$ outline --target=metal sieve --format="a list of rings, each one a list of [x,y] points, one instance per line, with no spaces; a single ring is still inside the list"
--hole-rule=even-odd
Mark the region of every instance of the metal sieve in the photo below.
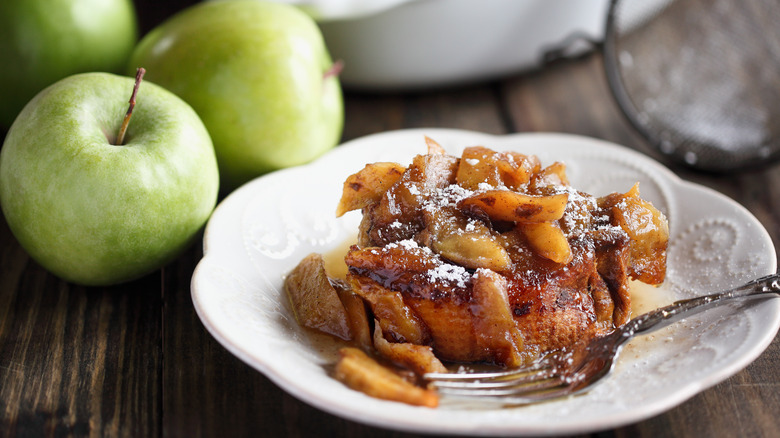
[[[733,171],[767,164],[780,159],[780,0],[613,0],[609,9],[603,48],[607,79],[616,100],[630,122],[664,155],[697,169],[716,172]]]

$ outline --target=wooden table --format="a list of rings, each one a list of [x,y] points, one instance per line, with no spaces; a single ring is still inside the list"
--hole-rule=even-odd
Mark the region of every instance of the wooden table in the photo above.
[[[321,412],[285,393],[259,373],[230,354],[207,333],[195,313],[190,298],[190,277],[202,254],[200,242],[164,269],[128,284],[106,288],[84,288],[54,278],[27,256],[2,220],[0,224],[0,436],[91,436],[184,437],[263,436],[404,437],[408,434],[369,427]],[[561,61],[536,72],[470,86],[407,94],[364,94],[347,92],[344,140],[392,129],[419,127],[450,127],[494,133],[545,131],[575,133],[609,140],[645,152],[649,151],[618,111],[607,88],[598,53],[577,60]],[[671,410],[646,421],[602,433],[597,436],[723,436],[777,436],[780,425],[780,343],[777,338],[757,360],[740,373]],[[673,167],[681,177],[714,188],[743,204],[765,225],[776,245],[780,242],[780,165],[770,169],[729,176],[708,176]],[[175,10],[175,3],[139,1],[145,30]]]

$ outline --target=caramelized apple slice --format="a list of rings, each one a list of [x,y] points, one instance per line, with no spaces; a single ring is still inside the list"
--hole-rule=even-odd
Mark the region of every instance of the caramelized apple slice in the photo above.
[[[370,217],[371,227],[368,231],[369,240],[373,245],[382,246],[388,243],[400,240],[408,239],[421,230],[421,209],[424,203],[439,189],[446,188],[454,182],[458,159],[448,155],[434,154],[416,156],[399,181],[390,188],[381,198],[377,205],[364,212]]]
[[[359,296],[343,281],[331,281],[346,311],[348,324],[353,340],[360,346],[366,348],[371,347],[371,335],[366,305],[363,299]]]
[[[429,137],[425,136],[425,140],[428,150],[428,154],[446,154],[446,152],[444,148],[437,142]]]
[[[366,165],[363,169],[354,174],[349,176],[345,181],[343,187],[342,196],[336,210],[336,216],[339,217],[349,211],[363,208],[369,204],[378,202],[382,195],[400,179],[405,169],[404,167],[399,164],[390,162],[380,162]]]
[[[463,152],[456,179],[459,185],[469,190],[477,190],[484,184],[494,187],[505,187],[516,190],[530,181],[531,177],[539,168],[539,163],[535,156],[527,156],[514,152],[497,152],[481,146],[466,147]]]
[[[321,255],[313,253],[303,259],[287,277],[284,284],[289,299],[296,319],[300,325],[333,335],[345,340],[350,340],[352,336],[347,321],[347,313],[334,287],[327,276]]]
[[[483,268],[498,271],[505,271],[511,269],[511,261],[506,251],[493,235],[474,232],[465,232],[463,233],[453,233],[440,235],[438,239],[433,242],[432,249],[447,259],[469,269],[476,269]]]
[[[430,344],[430,335],[426,326],[413,311],[405,304],[401,293],[386,288],[368,279],[350,274],[348,280],[353,290],[368,302],[374,314],[380,322],[383,332],[387,333],[399,342],[408,342],[421,345]]]
[[[638,184],[635,184],[626,194],[611,194],[599,199],[598,203],[600,207],[607,210],[614,224],[618,225],[629,235],[628,274],[632,278],[648,284],[661,284],[665,278],[666,264],[666,252],[669,236],[668,223],[663,214],[650,203],[640,198]]]
[[[506,279],[493,271],[483,269],[478,271],[474,278],[471,309],[473,316],[474,331],[478,344],[481,349],[491,352],[496,361],[510,367],[521,366],[525,361],[522,352],[523,344],[521,336],[517,329],[508,300]]]
[[[535,187],[550,186],[568,186],[569,184],[568,178],[566,174],[566,167],[564,163],[560,162],[555,162],[534,175],[532,179],[532,183]]]
[[[442,208],[424,213],[425,230],[417,236],[418,240],[438,254],[445,258],[469,269],[485,268],[497,271],[505,271],[511,267],[511,261],[506,251],[497,238],[482,221],[468,218],[458,211],[451,208]]]
[[[434,407],[438,406],[438,396],[436,392],[418,387],[407,381],[391,370],[383,366],[358,348],[346,347],[338,351],[341,357],[336,365],[334,373],[336,378],[351,388],[377,398],[401,402],[417,406]]]
[[[407,343],[392,343],[387,341],[384,337],[381,330],[380,323],[376,320],[373,338],[373,344],[379,354],[386,359],[412,371],[420,377],[426,373],[445,373],[449,371],[434,354],[431,347]]]
[[[537,173],[541,167],[538,158],[532,155],[525,155],[511,151],[501,152],[496,154],[496,166],[503,182],[506,187],[513,190],[521,189],[523,185],[528,183],[533,174]]]
[[[572,252],[568,241],[559,226],[554,222],[540,222],[538,223],[521,223],[517,226],[527,239],[531,247],[540,255],[550,260],[560,264],[566,264],[572,260]]]
[[[558,220],[563,216],[568,198],[568,194],[562,193],[545,196],[533,196],[505,190],[489,190],[463,199],[458,204],[459,209],[479,217],[485,215],[492,220],[516,222],[538,222]]]

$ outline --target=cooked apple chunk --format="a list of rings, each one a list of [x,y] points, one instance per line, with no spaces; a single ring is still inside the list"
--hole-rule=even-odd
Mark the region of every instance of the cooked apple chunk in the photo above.
[[[387,341],[383,336],[380,325],[377,320],[373,338],[373,344],[378,353],[383,357],[388,360],[414,372],[419,376],[429,373],[444,373],[448,371],[439,359],[435,356],[431,347],[409,343],[396,343]]]
[[[504,187],[515,190],[528,183],[539,167],[539,162],[536,157],[523,155],[515,152],[497,152],[482,146],[466,147],[462,154],[461,161],[457,174],[457,183],[462,187],[469,190],[477,190],[484,185],[495,188]]]
[[[429,155],[437,154],[441,155],[446,154],[446,150],[437,142],[429,137],[425,136],[425,140],[428,150]]]
[[[511,261],[505,249],[497,237],[484,222],[469,218],[456,209],[445,207],[439,209],[424,211],[423,216],[424,230],[418,234],[417,239],[424,245],[443,257],[469,269],[485,268],[497,271],[507,271],[511,266]]]
[[[478,271],[474,277],[471,303],[469,307],[473,317],[474,331],[477,343],[482,349],[492,352],[493,357],[497,358],[496,362],[502,363],[510,367],[519,366],[526,362],[529,358],[523,352],[523,343],[522,334],[517,329],[508,297],[506,278],[490,270],[484,269]]]
[[[458,207],[463,210],[470,212],[476,216],[481,216],[485,215],[492,220],[511,222],[539,222],[557,220],[563,216],[567,203],[568,193],[561,193],[545,196],[539,196],[520,193],[507,190],[489,190],[484,192],[479,192],[460,201]]]
[[[353,291],[349,285],[345,282],[340,280],[332,281],[333,285],[346,311],[347,321],[349,326],[352,339],[356,344],[362,347],[367,348],[372,345],[370,328],[365,301]]]
[[[377,202],[388,189],[399,180],[403,173],[405,168],[399,164],[390,162],[381,162],[366,165],[364,169],[348,177],[344,183],[342,195],[336,211],[336,216],[339,217],[349,211],[363,208],[369,204]]]
[[[301,261],[297,266],[287,277],[284,285],[297,321],[302,326],[321,331],[338,337],[345,340],[350,340],[352,336],[349,327],[346,310],[340,299],[336,290],[327,276],[324,266],[322,256],[318,254],[310,254]]]
[[[624,194],[613,193],[598,200],[599,206],[609,212],[613,223],[620,226],[627,234],[629,238],[628,274],[634,279],[649,284],[657,284],[662,282],[666,272],[666,257],[658,257],[658,253],[665,253],[669,236],[668,223],[664,215],[651,204],[639,197],[639,187],[636,183],[629,191]]]
[[[540,255],[550,260],[560,264],[565,264],[571,261],[573,255],[567,239],[560,227],[554,222],[540,222],[536,223],[531,222],[527,223],[519,223],[518,227],[528,240],[531,247]]]
[[[537,173],[532,180],[532,184],[537,187],[548,186],[568,186],[569,184],[568,178],[566,174],[566,167],[564,163],[560,162],[554,162],[554,163],[546,167]]]
[[[452,185],[459,160],[449,155],[435,154],[415,156],[411,164],[406,170],[403,175],[381,198],[377,203],[366,207],[363,212],[364,216],[368,222],[364,228],[366,240],[380,244],[407,239],[419,232],[422,226],[421,219],[422,209],[436,193]]]
[[[418,344],[427,344],[430,339],[430,334],[427,328],[404,301],[401,292],[391,291],[375,283],[361,282],[352,274],[348,278],[352,287],[370,306],[373,313],[379,319],[382,329],[396,340],[400,342],[408,342]]]
[[[382,365],[358,348],[346,347],[339,350],[340,358],[336,365],[334,374],[337,379],[353,389],[374,397],[387,400],[397,401],[417,406],[434,407],[438,406],[438,396],[436,392],[416,386]]]

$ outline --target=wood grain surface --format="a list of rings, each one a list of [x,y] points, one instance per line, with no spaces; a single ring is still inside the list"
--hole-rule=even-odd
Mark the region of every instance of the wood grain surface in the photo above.
[[[30,259],[14,238],[4,220],[0,223],[0,437],[76,436],[183,437],[411,437],[415,435],[371,427],[319,411],[285,393],[259,373],[230,354],[208,334],[195,313],[190,297],[190,278],[202,254],[200,240],[182,256],[162,270],[128,284],[104,288],[86,288],[66,283],[51,275]],[[598,53],[578,59],[555,62],[544,69],[491,82],[423,92],[375,94],[346,92],[346,122],[343,141],[387,130],[420,127],[450,127],[498,134],[514,132],[565,132],[603,138],[657,157],[625,121],[611,98]],[[780,343],[776,338],[764,353],[745,370],[668,411],[642,422],[586,436],[611,437],[775,437],[780,429]],[[680,177],[714,188],[742,204],[763,223],[776,245],[780,242],[780,167],[725,176],[702,174],[671,166]],[[189,2],[159,2],[137,1],[145,31]]]

